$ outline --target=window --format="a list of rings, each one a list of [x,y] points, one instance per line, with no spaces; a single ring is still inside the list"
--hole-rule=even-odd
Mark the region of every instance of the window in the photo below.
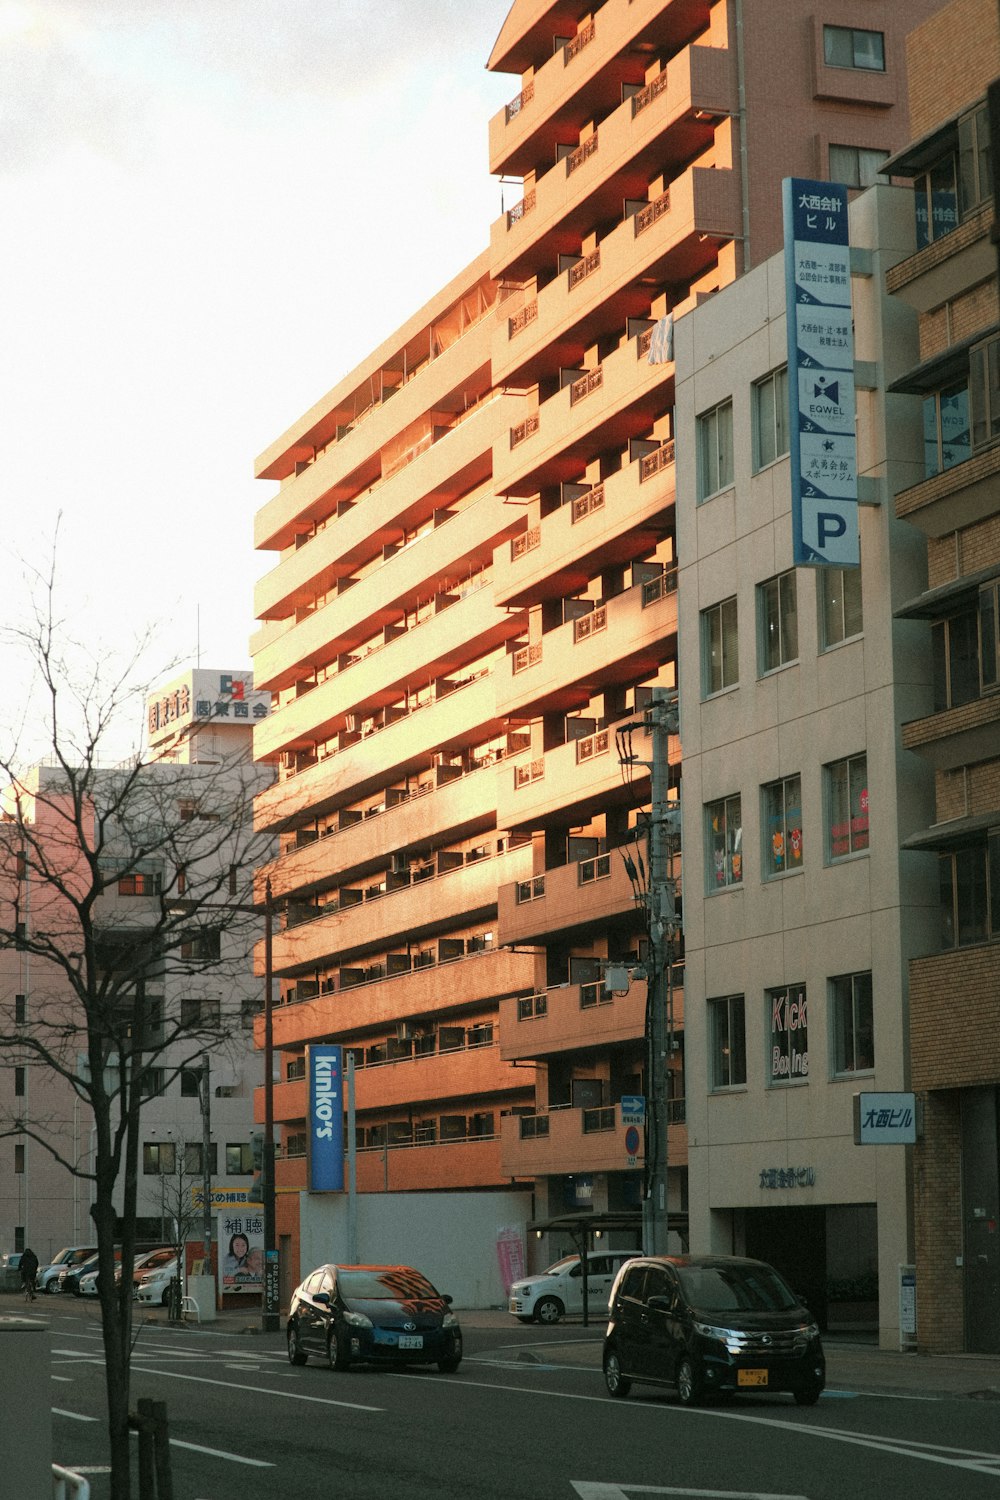
[[[1000,339],[995,338],[971,350],[970,356],[970,405],[972,448],[976,449],[994,440],[1000,433]]]
[[[817,570],[820,593],[821,621],[821,638],[823,649],[828,649],[862,633],[863,625],[861,567],[824,567]]]
[[[772,1085],[801,1081],[808,1078],[807,1004],[805,984],[797,984],[765,992],[770,1020],[770,1081]]]
[[[15,994],[15,1024],[22,1025],[26,1023],[27,1002],[25,994]]]
[[[14,1174],[22,1174],[25,1172],[25,1148],[24,1144],[15,1144],[14,1149]]]
[[[826,768],[828,785],[828,815],[829,859],[836,860],[867,849],[869,845],[869,802],[866,755],[861,754],[832,764]]]
[[[990,154],[989,110],[985,103],[959,121],[958,162],[959,211],[964,217],[992,197],[992,171]]]
[[[730,399],[698,418],[698,497],[702,500],[732,484],[733,480],[733,450],[732,403]]]
[[[136,871],[122,876],[117,881],[118,894],[122,896],[147,896],[159,894],[161,890],[161,877],[160,873]]]
[[[741,797],[736,795],[707,805],[706,810],[708,826],[708,884],[710,891],[742,883],[742,840]]]
[[[204,997],[200,998],[182,997],[180,1008],[181,1027],[198,1030],[219,1027],[221,1018],[221,1004],[218,997]]]
[[[145,1069],[139,1080],[140,1096],[144,1098],[152,1098],[163,1094],[165,1089],[164,1069],[160,1067],[154,1067]]]
[[[735,598],[730,598],[702,612],[702,643],[704,678],[703,689],[706,697],[738,683],[738,657],[737,604]]]
[[[202,1142],[186,1143],[184,1147],[184,1175],[199,1177],[203,1175],[202,1161],[203,1159]],[[211,1142],[209,1152],[209,1172],[213,1175],[217,1174],[217,1143]]]
[[[957,150],[949,149],[925,172],[914,180],[917,249],[921,248],[952,232],[963,218],[977,211],[992,196],[992,168],[990,153],[988,107],[982,104],[959,121],[957,135]]]
[[[742,994],[708,1001],[711,1044],[711,1089],[716,1090],[746,1085],[745,1004]]]
[[[199,933],[193,934],[184,941],[181,946],[181,957],[186,960],[212,961],[220,958],[221,951],[220,934],[218,929],[207,929]]]
[[[760,671],[762,675],[796,660],[798,656],[796,575],[793,570],[758,586],[758,600],[760,635]]]
[[[942,712],[976,700],[979,696],[980,684],[979,645],[979,615],[976,607],[968,607],[955,615],[933,622],[931,629],[932,667],[935,712]]]
[[[824,29],[824,60],[827,66],[840,67],[877,71],[885,71],[884,36],[882,32],[855,28],[826,25]]]
[[[873,1009],[872,1002],[872,975],[868,972],[839,976],[830,980],[834,1034],[834,1066],[838,1074],[873,1070],[874,1064]]]
[[[143,1144],[143,1174],[148,1175],[170,1175],[175,1171],[176,1161],[175,1147],[173,1142],[154,1142]]]
[[[984,692],[1000,688],[1000,580],[994,580],[982,587],[979,594],[980,670],[982,688]]]
[[[993,829],[985,837],[970,845],[942,855],[939,862],[941,913],[941,948],[947,949],[1000,940],[1000,829]]]
[[[866,188],[878,181],[888,180],[880,173],[881,164],[887,159],[889,153],[884,150],[845,145],[831,144],[829,148],[829,175],[832,182],[841,183],[850,188]]]
[[[23,1097],[26,1092],[26,1069],[22,1066],[16,1066],[14,1069],[14,1094],[18,1097]]]
[[[199,1086],[201,1075],[199,1071],[194,1069],[183,1069],[180,1075],[181,1093],[182,1097],[199,1097],[200,1090]]]
[[[788,452],[788,429],[789,411],[787,366],[783,366],[753,386],[753,433],[755,470],[760,470]]]
[[[247,1143],[227,1143],[225,1150],[226,1154],[226,1175],[252,1175],[254,1168],[252,1144]]]
[[[966,460],[971,455],[969,408],[969,385],[966,379],[924,397],[923,404],[924,463],[924,478],[930,478]]]
[[[763,788],[763,811],[764,871],[766,877],[773,877],[802,867],[803,843],[801,813],[801,784],[799,774],[778,781]]]

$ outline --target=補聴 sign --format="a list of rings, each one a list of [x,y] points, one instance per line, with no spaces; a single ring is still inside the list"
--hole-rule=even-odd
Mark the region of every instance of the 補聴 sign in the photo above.
[[[791,484],[794,564],[818,566],[859,565],[853,333],[847,188],[840,184],[791,178],[783,181]]]
[[[344,1191],[344,1134],[342,1048],[335,1044],[319,1044],[307,1046],[307,1187],[310,1192]]]

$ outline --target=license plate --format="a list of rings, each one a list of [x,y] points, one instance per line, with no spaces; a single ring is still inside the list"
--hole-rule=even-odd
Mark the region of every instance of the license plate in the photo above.
[[[768,1370],[751,1368],[737,1370],[737,1384],[741,1387],[766,1387],[768,1383]]]
[[[420,1335],[399,1335],[398,1346],[401,1349],[423,1349],[423,1337]]]

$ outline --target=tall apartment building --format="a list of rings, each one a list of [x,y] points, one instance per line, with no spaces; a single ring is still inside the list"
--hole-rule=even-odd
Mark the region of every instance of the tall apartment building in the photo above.
[[[170,972],[170,963],[149,979],[145,990],[152,1064],[142,1114],[137,1212],[139,1241],[171,1239],[179,1198],[189,1207],[191,1189],[203,1186],[202,1149],[208,1127],[212,1184],[230,1206],[248,1197],[251,1184],[254,1090],[260,1079],[260,1059],[253,1046],[253,1022],[264,998],[250,961],[255,924],[240,923],[216,935],[219,961],[196,973]],[[189,820],[210,832],[177,841],[193,848],[212,848],[212,858],[184,873],[188,881],[205,879],[219,886],[218,904],[247,898],[250,873],[231,865],[247,842],[246,830],[216,827],[221,811],[228,815],[271,777],[268,769],[251,765],[251,726],[269,713],[269,695],[254,694],[251,674],[194,669],[161,686],[147,702],[147,757],[141,787],[126,802],[128,829],[109,817],[102,860],[109,874],[98,921],[110,944],[132,942],[148,921],[156,922],[161,893],[178,892],[178,879],[162,848],[135,867],[133,837],[136,822],[167,828]],[[64,1244],[93,1242],[91,1167],[96,1144],[93,1115],[67,1082],[26,1058],[0,1070],[0,1118],[23,1120],[81,1174],[75,1176],[38,1139],[8,1137],[0,1167],[0,1217],[14,1249],[30,1243],[43,1263]],[[57,969],[33,954],[11,948],[0,954],[0,1012],[3,1029],[50,1025],[54,1014],[74,1025],[74,1003]],[[2,819],[4,900],[14,904],[28,935],[57,931],[68,922],[53,886],[29,855],[18,858],[17,823]],[[65,775],[56,764],[41,764],[25,776],[21,792],[22,815],[55,867],[79,854],[79,842],[65,841]],[[106,817],[109,797],[120,797],[122,770],[101,768],[93,773],[92,801]],[[221,1023],[228,1034],[223,1045],[198,1050],[189,1039],[169,1040],[177,1024],[197,1028],[203,1020],[209,1031]],[[81,1031],[76,1068],[88,1066]],[[64,947],[68,951],[74,929],[70,922]]]
[[[923,1133],[914,1151],[918,1338],[930,1349],[1000,1352],[1000,1013],[1000,401],[995,172],[990,146],[998,137],[996,81],[1000,78],[1000,16],[991,0],[956,0],[914,32],[907,44],[913,141],[892,160],[892,173],[914,181],[910,252],[887,275],[888,290],[919,315],[919,355],[895,384],[923,409],[923,454],[916,480],[895,494],[896,515],[927,540],[926,585],[897,611],[902,618],[925,622],[924,646],[933,665],[933,696],[924,713],[903,724],[902,743],[934,773],[934,811],[906,845],[936,855],[941,911],[923,951],[909,961],[911,1083],[924,1099]]]
[[[492,227],[489,250],[301,418],[258,460],[257,473],[282,487],[256,516],[255,544],[279,557],[256,591],[255,682],[272,693],[276,711],[255,733],[255,754],[279,767],[279,781],[257,800],[258,823],[280,835],[282,852],[267,869],[279,914],[273,955],[280,993],[274,1031],[283,1070],[274,1103],[280,1127],[279,1232],[294,1252],[305,1126],[304,1047],[311,1039],[344,1041],[357,1059],[361,1190],[534,1183],[536,1215],[637,1206],[642,1182],[621,1149],[617,1106],[623,1094],[647,1092],[644,983],[614,997],[602,985],[607,960],[641,960],[646,932],[639,864],[649,797],[648,740],[633,731],[634,760],[622,771],[615,731],[639,718],[653,688],[675,685],[677,653],[674,378],[667,326],[779,246],[781,177],[833,175],[861,186],[907,137],[899,7],[833,0],[824,14],[803,14],[800,5],[696,0],[517,0],[502,27],[488,66],[518,76],[521,90],[489,124],[489,167],[521,195]],[[671,1206],[686,1203],[682,1050],[672,1062]],[[927,0],[908,9],[907,25],[936,8]]]

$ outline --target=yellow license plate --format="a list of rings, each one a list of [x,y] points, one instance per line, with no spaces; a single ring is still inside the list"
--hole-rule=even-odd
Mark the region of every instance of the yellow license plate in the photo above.
[[[740,1369],[737,1373],[737,1384],[741,1387],[764,1387],[768,1385],[768,1371],[764,1369]]]

